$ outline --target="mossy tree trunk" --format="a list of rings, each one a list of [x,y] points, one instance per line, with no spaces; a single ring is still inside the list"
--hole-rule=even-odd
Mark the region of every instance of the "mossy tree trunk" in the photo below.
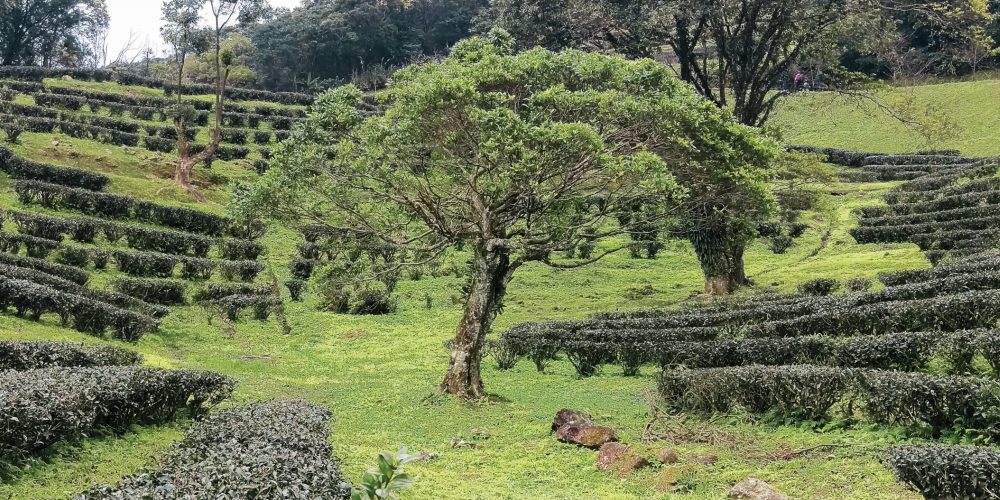
[[[474,273],[464,308],[463,316],[458,326],[452,349],[450,366],[440,387],[440,391],[466,399],[477,399],[485,396],[483,384],[480,371],[486,337],[500,308],[513,272],[509,252],[502,249],[489,249],[480,247],[476,249],[474,257]]]
[[[705,282],[704,293],[712,295],[728,295],[752,283],[745,274],[744,258],[744,252],[749,239],[731,228],[724,225],[714,225],[702,228],[698,231],[691,234],[689,238],[693,245],[705,276]]]

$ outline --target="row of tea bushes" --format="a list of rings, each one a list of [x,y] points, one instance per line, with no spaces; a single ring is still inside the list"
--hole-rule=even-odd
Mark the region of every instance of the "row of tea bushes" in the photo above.
[[[83,368],[107,366],[132,366],[141,364],[143,359],[139,353],[114,346],[103,344],[85,344],[49,341],[0,341],[0,370],[28,370],[58,367],[78,367]]]
[[[62,292],[82,296],[159,319],[164,317],[171,312],[167,308],[140,300],[132,296],[116,292],[89,288],[48,273],[27,267],[21,267],[14,265],[0,264],[0,273],[9,278],[23,280],[46,286]]]
[[[834,338],[908,331],[942,330],[949,331],[992,327],[1000,317],[1000,272],[992,271],[964,273],[889,287],[879,291],[826,297],[797,297],[756,301],[731,309],[636,315],[608,315],[590,320],[519,324],[507,331],[502,338],[507,348],[517,355],[530,357],[537,363],[562,351],[584,376],[591,374],[602,364],[617,363],[633,374],[639,364],[654,363],[668,367],[680,349],[698,345],[700,341],[719,340],[718,349],[735,349],[739,347],[769,348],[774,359],[809,360],[810,349],[821,345],[828,349],[846,342]],[[815,336],[830,337],[826,342],[762,340],[756,344],[726,344],[727,339],[795,339]],[[871,338],[869,347],[883,341]],[[795,344],[801,352],[787,352]],[[884,345],[882,349],[891,350],[894,345]]]
[[[860,167],[865,165],[910,162],[914,164],[924,162],[927,157],[938,158],[945,163],[950,161],[961,163],[960,158],[961,152],[956,150],[938,150],[920,151],[912,154],[894,155],[888,155],[876,152],[861,152],[834,148],[795,145],[787,147],[789,151],[802,153],[817,154],[823,156],[827,162],[843,166]],[[932,162],[936,160],[928,160]]]
[[[112,282],[112,287],[118,292],[151,304],[168,305],[182,305],[186,303],[185,295],[186,289],[184,283],[173,281],[147,280],[128,278],[120,278]]]
[[[27,453],[44,448],[58,441],[77,436],[98,427],[106,427],[121,431],[136,423],[166,422],[179,410],[186,409],[196,415],[205,411],[207,405],[216,404],[229,397],[235,385],[229,378],[214,373],[182,370],[174,371],[128,366],[105,366],[90,368],[49,368],[21,371],[11,370],[0,372],[0,425],[0,450]]]
[[[74,500],[121,500],[143,498],[160,498],[164,492],[170,492],[170,498],[301,498],[329,500],[345,500],[351,498],[351,486],[344,479],[327,439],[331,414],[325,408],[303,401],[271,401],[220,411],[193,427],[168,455],[161,468],[126,478],[117,486],[96,486],[77,496]]]
[[[21,204],[37,204],[52,209],[70,209],[89,215],[103,218],[121,220],[134,220],[208,236],[221,236],[227,234],[239,237],[250,236],[259,237],[259,234],[244,235],[245,228],[225,217],[194,209],[161,205],[129,196],[97,192],[33,180],[28,181],[16,181],[14,187]]]
[[[658,391],[664,402],[674,408],[700,413],[728,412],[738,407],[755,414],[773,413],[804,419],[818,419],[832,416],[835,405],[843,405],[847,417],[859,416],[874,423],[912,426],[926,430],[936,437],[959,428],[972,429],[977,434],[990,437],[1000,436],[1000,383],[989,379],[891,371],[826,367],[808,365],[776,366],[751,366],[663,371],[658,379]]]
[[[911,486],[929,499],[977,499],[996,498],[1000,487],[1000,451],[993,447],[932,445],[894,446],[881,460],[894,471],[899,480]]]
[[[60,278],[81,286],[86,284],[89,280],[90,276],[87,272],[76,267],[59,264],[36,258],[22,256],[0,252],[0,265],[6,265],[30,269]]]
[[[77,80],[101,82],[112,81],[124,85],[132,85],[163,89],[167,96],[180,92],[191,95],[210,95],[215,93],[215,87],[211,85],[188,84],[181,87],[159,79],[140,76],[132,73],[107,70],[92,70],[76,68],[56,68],[33,66],[0,66],[0,79],[17,80],[40,83],[43,79],[67,76]],[[314,99],[312,95],[299,93],[279,92],[233,87],[227,87],[225,94],[228,99],[237,100],[272,102],[289,105],[310,105]],[[32,88],[47,88],[42,85]]]
[[[141,252],[117,250],[111,253],[119,271],[132,276],[145,277],[170,278],[174,276],[175,270],[180,265],[180,278],[187,280],[208,280],[217,272],[224,280],[251,282],[264,269],[264,265],[260,262],[248,260],[238,261],[208,259],[150,252]]]
[[[813,364],[845,367],[911,371],[925,369],[933,357],[944,362],[943,369],[954,374],[971,373],[974,358],[979,354],[988,362],[996,375],[1000,375],[1000,330],[971,330],[955,332],[910,332],[840,338],[828,336],[812,336],[772,339],[729,339],[699,342],[676,342],[652,344],[646,349],[633,350],[632,356],[645,356],[665,367],[680,366],[691,368],[710,368],[758,364],[773,365]]]
[[[18,122],[23,123],[27,131],[38,133],[53,133],[57,131],[73,138],[89,140],[119,146],[129,146],[133,147],[139,144],[140,138],[139,134],[133,134],[88,124],[62,120],[56,120],[45,118],[24,118],[14,115],[0,113],[0,120],[7,122]]]
[[[147,96],[132,94],[104,92],[72,87],[46,86],[45,91],[54,95],[73,96],[89,101],[97,101],[134,106],[167,108],[176,104],[176,100],[163,97]],[[207,100],[185,99],[183,103],[193,107],[198,110],[211,111],[214,103]]]
[[[253,241],[209,237],[193,233],[178,231],[163,231],[140,226],[87,218],[63,218],[28,212],[2,212],[0,216],[0,225],[7,216],[15,223],[19,233],[59,242],[63,241],[67,236],[80,243],[93,243],[99,233],[103,235],[107,243],[115,244],[123,240],[132,250],[153,251],[181,256],[188,255],[201,258],[206,258],[212,248],[216,247],[220,256],[232,260],[252,260],[260,256],[264,249],[261,244]]]
[[[951,261],[932,268],[879,273],[878,278],[888,287],[892,287],[922,283],[943,279],[952,278],[959,275],[990,272],[1000,269],[1000,251],[993,250],[964,258]]]
[[[101,192],[111,180],[106,176],[79,169],[55,166],[31,161],[17,157],[8,148],[0,147],[0,170],[15,179],[32,180],[43,180],[49,183]]]
[[[100,336],[108,332],[114,337],[124,341],[135,342],[147,333],[155,331],[158,326],[157,320],[152,317],[82,295],[64,292],[52,287],[29,281],[0,276],[0,312],[5,312],[9,308],[13,308],[17,316],[37,321],[45,314],[54,314],[58,316],[62,326],[69,326],[83,333]]]

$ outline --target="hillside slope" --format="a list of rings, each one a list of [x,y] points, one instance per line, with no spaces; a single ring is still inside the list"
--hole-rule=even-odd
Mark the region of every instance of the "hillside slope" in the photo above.
[[[694,498],[720,497],[732,483],[748,476],[763,478],[795,498],[906,498],[908,494],[870,454],[852,451],[852,445],[888,444],[901,439],[891,428],[824,429],[722,418],[710,422],[678,422],[678,436],[672,443],[639,442],[650,412],[643,393],[651,387],[654,367],[646,367],[638,377],[624,377],[615,368],[580,380],[567,360],[559,360],[540,374],[526,360],[504,373],[488,362],[483,378],[492,397],[487,403],[461,404],[434,395],[449,359],[444,345],[458,321],[461,278],[445,275],[401,282],[399,312],[384,317],[355,317],[318,312],[316,295],[286,306],[291,335],[284,336],[277,322],[241,321],[234,330],[209,319],[199,306],[175,307],[158,332],[146,335],[136,345],[110,341],[142,352],[151,366],[212,369],[240,380],[234,403],[274,398],[304,398],[329,406],[335,413],[331,439],[348,478],[358,478],[373,463],[378,452],[402,447],[436,454],[436,458],[410,466],[419,481],[407,498],[613,498],[666,497],[675,492]],[[552,319],[580,319],[600,311],[662,307],[691,300],[701,289],[701,273],[690,245],[676,241],[653,260],[633,260],[622,254],[581,270],[557,271],[537,266],[528,267],[515,279],[496,333],[518,322]],[[803,216],[810,228],[786,254],[775,255],[759,242],[747,254],[748,272],[761,289],[789,291],[802,281],[819,276],[836,278],[873,277],[879,272],[928,266],[915,244],[856,244],[846,231],[857,224],[850,210],[875,203],[892,184],[835,185],[818,210]],[[210,170],[199,168],[196,178],[210,203],[197,204],[171,181],[173,154],[110,145],[49,133],[26,133],[12,150],[24,158],[105,173],[113,179],[105,191],[222,214],[234,180],[254,178],[251,160],[217,161]],[[0,497],[60,499],[98,482],[113,482],[150,464],[179,436],[185,422],[155,427],[136,427],[124,435],[101,435],[61,445],[39,460],[0,469]],[[720,461],[712,467],[684,470],[648,469],[627,480],[596,472],[593,453],[555,442],[548,431],[552,415],[562,407],[578,408],[621,430],[625,440],[651,452],[668,445],[684,455],[714,454]],[[99,340],[59,326],[58,318],[45,316],[38,323],[0,313],[0,339],[58,339],[89,343]],[[263,260],[283,281],[300,236],[289,228],[272,227],[262,240],[268,250]],[[0,173],[0,209],[44,212],[19,203],[12,190],[13,180]],[[823,144],[895,150],[910,144],[881,143],[859,131],[857,144],[847,137]],[[827,453],[775,458],[792,451],[831,443],[847,445]],[[115,271],[91,271],[98,287],[119,276]],[[125,94],[139,91],[103,82],[100,90]],[[780,119],[808,123],[809,116],[793,117],[794,108],[785,108]],[[811,135],[790,136],[795,142],[807,142]],[[463,438],[476,446],[455,446]],[[49,79],[46,85],[66,85]]]
[[[794,144],[805,144],[865,151],[878,151],[896,153],[929,149],[952,148],[971,156],[1000,156],[1000,144],[996,139],[996,131],[1000,125],[1000,116],[996,112],[996,106],[1000,99],[1000,80],[986,81],[949,83],[894,89],[879,96],[880,100],[903,109],[909,109],[914,116],[925,122],[929,119],[948,133],[928,139],[921,134],[916,127],[905,124],[871,102],[852,99],[827,93],[801,93],[785,98],[778,107],[771,124],[779,128],[787,142]]]

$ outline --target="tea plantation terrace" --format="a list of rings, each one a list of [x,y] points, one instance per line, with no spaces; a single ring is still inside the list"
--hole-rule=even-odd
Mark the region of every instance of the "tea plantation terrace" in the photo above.
[[[257,223],[238,225],[225,217],[187,208],[165,206],[132,197],[101,192],[111,180],[100,174],[25,160],[0,147],[0,170],[13,178],[18,201],[25,210],[0,210],[0,263],[7,270],[0,279],[4,306],[13,307],[17,314],[39,321],[44,314],[58,314],[61,324],[98,336],[109,330],[116,338],[133,341],[156,329],[157,320],[167,313],[165,306],[188,304],[188,286],[215,277],[228,281],[251,283],[264,268],[258,260],[265,248],[255,240],[263,234],[263,226]],[[256,318],[266,317],[275,300],[270,287],[214,283],[194,293],[196,301],[223,308],[229,317],[236,317],[240,311],[253,310]],[[109,282],[113,291],[87,288],[91,272],[111,273],[112,267],[119,272]]]
[[[802,284],[799,295],[766,295],[675,310],[600,314],[588,320],[519,324],[505,333],[496,358],[507,370],[525,356],[541,371],[560,353],[570,360],[581,378],[593,375],[605,365],[618,365],[626,376],[638,374],[640,366],[651,364],[662,368],[657,384],[661,405],[672,410],[699,414],[726,413],[738,407],[750,412],[808,420],[838,418],[907,427],[911,433],[949,442],[972,439],[983,446],[904,446],[891,449],[883,460],[900,478],[931,498],[985,498],[1000,481],[1000,450],[988,444],[1000,437],[1000,330],[995,329],[1000,321],[1000,182],[997,160],[961,157],[957,150],[908,155],[889,155],[800,147],[842,167],[842,176],[849,182],[905,181],[885,194],[886,205],[859,209],[860,226],[850,232],[858,242],[914,242],[936,266],[930,269],[880,274],[883,288],[870,292],[871,282],[854,281],[845,295],[830,295],[840,284],[822,279]]]

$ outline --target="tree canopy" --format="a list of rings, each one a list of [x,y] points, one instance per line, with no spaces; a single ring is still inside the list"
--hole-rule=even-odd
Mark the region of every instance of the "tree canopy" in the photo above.
[[[485,0],[429,0],[376,2],[369,0],[309,0],[293,10],[282,12],[250,33],[257,50],[254,68],[264,86],[285,90],[306,88],[311,84],[341,82],[360,72],[406,64],[421,56],[440,53],[469,34],[472,20]]]
[[[484,395],[479,369],[483,342],[515,272],[529,261],[557,267],[581,266],[628,245],[623,235],[650,226],[694,231],[703,225],[735,224],[770,212],[774,202],[766,184],[766,167],[777,151],[776,145],[753,129],[741,125],[652,60],[633,61],[573,50],[556,53],[539,48],[514,55],[511,37],[503,31],[461,42],[443,62],[411,66],[394,74],[387,89],[367,96],[354,86],[341,87],[320,97],[305,127],[277,152],[275,164],[259,182],[241,192],[235,206],[245,214],[263,212],[283,220],[328,226],[329,230],[356,234],[362,240],[396,245],[413,255],[429,256],[462,245],[470,254],[468,294],[443,391],[466,397]],[[558,259],[557,253],[585,241],[605,241],[598,254],[587,261]]]
[[[87,49],[84,39],[90,33],[109,24],[109,18],[104,0],[5,0],[0,3],[0,65],[39,65],[46,66],[59,65],[70,66],[81,64]]]

